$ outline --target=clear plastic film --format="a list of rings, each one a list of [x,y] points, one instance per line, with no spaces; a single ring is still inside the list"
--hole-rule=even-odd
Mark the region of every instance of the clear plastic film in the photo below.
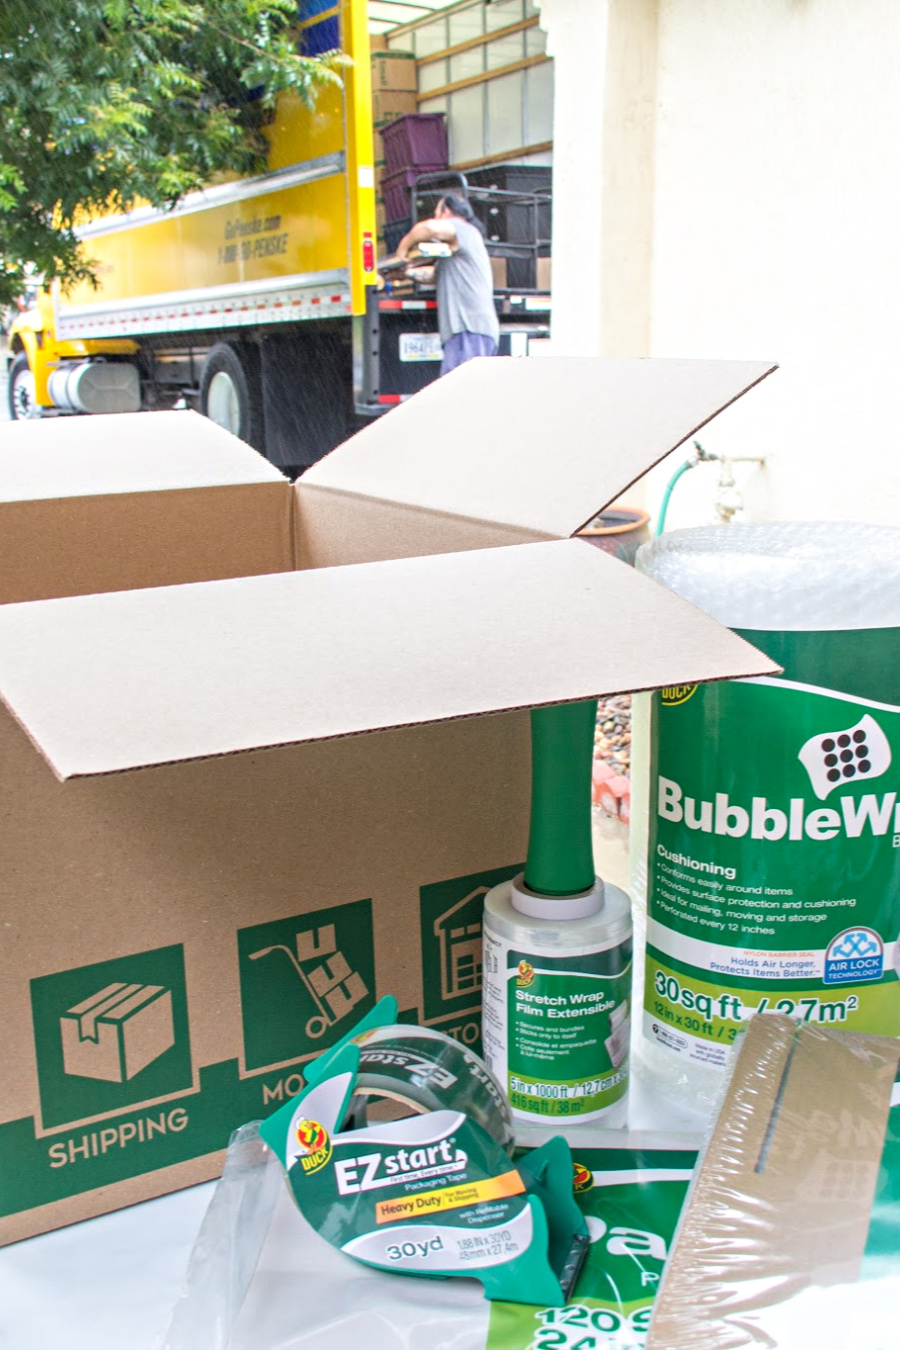
[[[699,1138],[694,1135],[576,1129],[562,1131],[571,1145],[575,1167],[574,1190],[591,1232],[591,1251],[569,1305],[562,1309],[488,1302],[475,1279],[423,1280],[388,1274],[354,1261],[335,1250],[312,1229],[292,1201],[277,1160],[262,1141],[255,1123],[233,1135],[223,1177],[216,1190],[187,1270],[185,1285],[161,1350],[345,1350],[356,1344],[368,1350],[527,1350],[544,1340],[550,1345],[588,1340],[595,1350],[637,1350],[643,1346],[651,1303],[696,1160]],[[518,1141],[523,1148],[540,1147],[558,1130],[524,1126]]]
[[[370,1030],[360,1045],[360,1063],[350,1117],[343,1128],[360,1128],[367,1122],[370,1104],[379,1101],[393,1101],[404,1114],[451,1109],[462,1111],[484,1129],[503,1150],[511,1151],[514,1141],[511,1112],[501,1088],[482,1060],[464,1045],[433,1029],[411,1025],[389,1025]]]
[[[781,1015],[755,1016],[743,1036],[691,1186],[651,1319],[647,1350],[740,1350],[744,1347],[814,1347],[818,1350],[888,1350],[897,1345],[900,1291],[900,1042],[797,1023]]]
[[[283,1203],[285,1191],[282,1172],[276,1156],[262,1142],[256,1122],[239,1128],[231,1137],[224,1168],[192,1251],[181,1294],[175,1307],[161,1350],[226,1350],[231,1346],[233,1330],[253,1280],[261,1252],[279,1202]]]
[[[900,626],[900,529],[856,522],[774,522],[700,527],[666,533],[637,551],[636,567],[728,627],[754,629],[848,629]]]

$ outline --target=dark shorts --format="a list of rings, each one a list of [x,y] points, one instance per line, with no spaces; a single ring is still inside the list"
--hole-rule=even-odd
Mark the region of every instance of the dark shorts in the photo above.
[[[465,331],[454,335],[443,345],[443,356],[440,374],[444,375],[472,358],[484,356],[488,357],[497,355],[497,343],[489,336]]]

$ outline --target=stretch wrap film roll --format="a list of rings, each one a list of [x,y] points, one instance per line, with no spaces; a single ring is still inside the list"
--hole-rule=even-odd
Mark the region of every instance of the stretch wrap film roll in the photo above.
[[[701,527],[665,535],[638,551],[637,568],[744,636],[785,668],[783,677],[670,688],[636,699],[633,722],[631,888],[635,908],[637,989],[643,989],[643,1014],[635,1017],[637,1067],[665,1096],[707,1112],[712,1107],[736,1034],[755,1011],[778,1011],[810,1024],[900,1036],[900,730],[900,529],[856,523],[814,522]]]

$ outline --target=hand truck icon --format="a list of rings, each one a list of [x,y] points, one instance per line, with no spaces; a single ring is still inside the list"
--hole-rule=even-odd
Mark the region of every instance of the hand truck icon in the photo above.
[[[334,925],[326,925],[319,929],[295,934],[296,954],[286,944],[275,944],[248,955],[250,960],[258,960],[277,951],[283,952],[292,963],[305,989],[318,1011],[306,1023],[305,1032],[312,1039],[318,1039],[331,1027],[344,1018],[369,992],[361,976],[352,970],[337,946]],[[312,961],[317,963],[306,969]]]

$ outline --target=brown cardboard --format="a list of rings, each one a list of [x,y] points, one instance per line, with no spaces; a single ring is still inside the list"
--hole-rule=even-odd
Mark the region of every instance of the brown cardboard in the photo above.
[[[371,65],[373,93],[380,90],[416,92],[417,84],[416,62],[412,53],[392,52],[373,52]]]
[[[196,585],[0,608],[0,689],[7,707],[24,727],[61,779],[126,770],[584,698],[607,692],[724,677],[738,667],[760,673],[778,670],[750,646],[686,603],[582,541],[571,540]],[[612,604],[617,623],[608,627],[596,620],[606,604]]]
[[[552,288],[552,257],[539,257],[536,261],[536,287],[538,291],[550,291]]]
[[[415,113],[417,109],[417,99],[415,93],[402,90],[373,89],[372,99],[373,109],[373,119],[376,126],[391,122],[402,116]]]
[[[713,415],[772,372],[771,363],[735,362],[568,359],[549,356],[536,361],[513,358],[484,358],[466,363],[355,436],[305,473],[297,484],[306,530],[312,531],[322,498],[339,494],[351,528],[368,529],[374,509],[407,507],[421,520],[423,510],[457,520],[462,534],[473,519],[497,531],[497,542],[508,542],[508,531],[532,531],[535,538],[570,537],[668,453],[696,433]],[[317,561],[305,532],[300,541],[306,566]],[[329,550],[328,562],[340,560]]]
[[[490,260],[494,289],[507,289],[507,283],[508,263],[506,258],[497,257],[492,256]]]
[[[394,440],[425,429],[394,412],[396,438],[376,423],[323,461],[309,484],[273,481],[256,454],[231,442],[179,487],[170,477],[123,482],[115,456],[123,425],[114,418],[78,419],[88,432],[84,498],[102,504],[93,545],[97,592],[0,607],[0,978],[0,1241],[9,1241],[214,1175],[231,1128],[270,1110],[301,1085],[303,1066],[385,992],[397,993],[405,1014],[471,1042],[478,1037],[478,990],[447,965],[460,912],[477,927],[485,890],[520,867],[527,843],[528,706],[624,689],[773,672],[774,664],[725,629],[615,560],[566,535],[647,462],[683,437],[762,375],[766,366],[691,369],[688,398],[663,362],[635,399],[598,402],[574,420],[535,474],[531,450],[501,512],[492,497],[495,422],[479,416],[483,374],[443,381],[430,434],[420,436],[404,470]],[[287,491],[289,557],[299,568],[266,575],[228,576],[233,541],[214,514],[231,489],[277,495],[277,511],[258,518],[266,552]],[[164,548],[146,531],[137,550],[169,579],[167,553],[181,550],[191,584],[121,590],[119,508],[157,511]],[[185,428],[185,463],[192,462],[195,420],[135,413],[126,428],[145,449],[164,428],[163,463]],[[207,500],[220,550],[196,555],[174,508],[179,499]],[[58,464],[42,485],[7,495],[46,510],[48,540],[79,492],[62,497]],[[468,500],[442,460],[467,437],[480,447],[485,483],[473,479]],[[570,472],[582,484],[579,507],[553,485]],[[497,359],[498,398],[522,389]],[[448,510],[429,488],[431,471],[446,480]],[[597,437],[619,460],[611,469],[597,455]],[[50,567],[44,590],[67,581]],[[563,497],[546,510],[528,499]],[[598,366],[580,370],[596,386]]]
[[[775,1013],[754,1017],[747,1030],[685,1208],[654,1311],[647,1342],[648,1350],[694,1350],[699,1344],[716,1348],[780,1344],[774,1319],[785,1304],[807,1290],[858,1279],[900,1055],[900,1042],[799,1023]]]
[[[293,567],[292,500],[290,485],[276,469],[209,420],[191,412],[161,412],[152,414],[115,414],[104,418],[100,435],[95,418],[76,417],[14,422],[5,427],[0,452],[0,603],[282,571]]]

